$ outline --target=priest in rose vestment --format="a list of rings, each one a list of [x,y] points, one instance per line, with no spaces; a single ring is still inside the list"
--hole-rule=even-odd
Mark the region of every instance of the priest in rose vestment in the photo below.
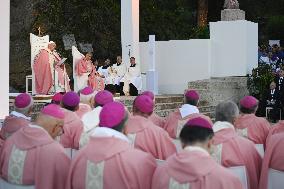
[[[283,172],[284,172],[284,161],[283,163],[284,157],[284,150],[283,152],[284,146],[284,133],[282,132],[283,133],[279,133],[272,136],[271,137],[267,144],[267,145],[263,161],[262,168],[261,176],[259,184],[259,189],[268,189],[268,178],[269,168]]]
[[[80,120],[83,116],[85,114],[88,112],[92,111],[92,107],[91,106],[93,99],[96,94],[96,90],[95,92],[91,87],[86,87],[82,89],[79,94],[80,94],[80,101],[78,110],[76,110],[76,114],[80,117]]]
[[[142,81],[141,74],[140,70],[139,65],[136,64],[135,59],[136,58],[132,57],[130,59],[130,66],[128,67],[126,72],[124,76],[120,81],[120,86],[122,89],[121,95],[132,96],[137,96],[139,91],[142,89]]]
[[[90,86],[93,90],[98,91],[104,90],[105,86],[104,78],[103,78],[104,76],[100,74],[97,70],[96,66],[94,65],[93,65],[91,73],[89,75],[88,82],[88,86]]]
[[[55,51],[56,45],[54,42],[50,41],[47,48],[45,49],[40,50],[39,54],[36,57],[34,61],[33,68],[35,76],[35,81],[36,93],[39,94],[47,94],[55,92],[65,92],[70,91],[69,80],[65,67],[65,65],[58,65],[58,64],[61,60],[61,59],[57,52]]]
[[[65,115],[64,120],[64,124],[63,128],[64,132],[60,137],[60,142],[63,146],[65,148],[79,149],[79,142],[81,134],[83,131],[83,123],[80,118],[79,118],[75,112],[77,109],[78,111],[80,99],[77,93],[73,92],[68,92],[63,96],[62,101],[62,108],[64,108],[64,113]]]
[[[154,112],[153,112],[148,119],[149,119],[156,125],[162,128],[164,128],[165,120],[165,119],[159,116]],[[155,105],[155,96],[153,92],[149,91],[145,91],[141,94],[144,95],[145,95],[149,97],[153,100],[153,101]]]
[[[11,112],[10,115],[5,118],[2,127],[0,131],[0,148],[1,148],[5,140],[18,130],[29,125],[31,122],[31,117],[30,117],[33,107],[33,100],[32,96],[26,93],[22,93],[15,98],[14,105],[14,111]]]
[[[133,116],[130,117],[127,123],[127,135],[131,142],[134,147],[141,150],[151,154],[157,159],[166,160],[168,157],[176,152],[176,148],[168,134],[168,133],[161,128],[151,122],[148,118],[153,112],[154,104],[152,99],[145,95],[140,95],[134,100],[133,107]]]
[[[93,53],[89,52],[83,58],[76,63],[75,68],[77,80],[78,89],[80,90],[88,86],[89,73],[90,74],[92,72],[93,66],[91,59],[92,58],[92,54]]]
[[[34,185],[36,189],[64,189],[66,181],[70,164],[70,161],[64,152],[64,150],[60,144],[53,139],[62,133],[62,129],[64,116],[64,113],[58,105],[50,104],[42,109],[40,114],[34,124],[24,127],[16,132],[11,137],[7,139],[3,147],[0,161],[1,177],[11,183],[19,185]]]
[[[256,149],[253,142],[243,137],[237,135],[233,123],[239,114],[239,110],[237,105],[231,101],[225,101],[218,104],[215,111],[216,121],[213,127],[214,135],[212,145],[213,143],[213,153],[212,155],[217,162],[225,167],[244,166],[246,170],[246,174],[248,179],[248,189],[257,189],[259,181],[261,170],[262,160],[260,155]]]
[[[113,96],[109,91],[103,90],[104,91],[100,91],[95,95],[94,102],[94,106],[93,104],[94,109],[91,111],[87,113],[82,117],[83,125],[83,131],[80,137],[79,146],[80,149],[86,145],[89,141],[90,137],[92,133],[98,125],[99,123],[99,116],[103,106],[107,104],[114,101]]]
[[[166,120],[164,125],[164,129],[168,132],[171,138],[178,138],[181,130],[185,124],[188,120],[197,116],[201,116],[197,107],[200,97],[197,91],[193,90],[189,90],[185,92],[184,97],[185,104],[180,108],[174,112],[170,113]]]
[[[175,188],[184,189],[243,189],[242,185],[239,179],[219,164],[211,157],[209,153],[212,147],[212,138],[214,134],[213,132],[212,125],[208,120],[200,117],[196,117],[188,121],[182,129],[180,136],[183,148],[183,150],[173,155],[160,165],[159,165],[154,174],[152,182],[152,189],[177,189]]]
[[[100,120],[99,127],[96,128],[92,135],[88,144],[84,148],[80,150],[76,157],[72,162],[67,181],[67,189],[84,189],[88,188],[101,189],[150,189],[153,174],[156,168],[156,164],[155,160],[151,155],[136,149],[132,148],[128,139],[124,134],[126,132],[125,125],[128,118],[128,114],[125,110],[125,107],[120,102],[111,102],[104,106],[100,114]]]
[[[252,141],[256,144],[263,144],[265,148],[266,139],[268,135],[270,127],[270,125],[268,121],[264,118],[258,117],[255,114],[255,113],[258,107],[258,103],[259,103],[257,99],[251,96],[244,96],[240,101],[240,110],[241,114],[240,115],[236,120],[234,125],[240,135]]]

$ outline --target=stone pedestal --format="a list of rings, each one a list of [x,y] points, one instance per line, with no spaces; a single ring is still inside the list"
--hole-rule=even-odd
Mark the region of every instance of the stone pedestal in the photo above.
[[[241,20],[245,20],[245,11],[238,9],[225,9],[221,11],[221,21],[228,21]]]

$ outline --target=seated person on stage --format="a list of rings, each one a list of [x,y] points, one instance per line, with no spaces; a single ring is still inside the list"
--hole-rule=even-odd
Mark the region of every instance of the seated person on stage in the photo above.
[[[96,92],[90,87],[86,87],[81,90],[79,96],[80,94],[80,102],[78,110],[76,110],[76,114],[81,118],[83,117],[83,115],[92,110],[91,106],[92,102],[92,98],[95,96]]]
[[[79,106],[80,99],[77,93],[73,92],[68,92],[63,96],[61,105],[64,110],[65,117],[64,118],[64,124],[63,128],[64,132],[60,137],[60,142],[63,146],[65,148],[79,149],[79,142],[81,134],[83,131],[83,123],[80,118],[79,118],[75,112],[78,110]]]
[[[66,71],[65,65],[58,65],[61,59],[57,52],[55,51],[56,45],[53,41],[50,41],[47,48],[45,49],[40,50],[39,54],[36,56],[34,61],[33,68],[35,76],[35,85],[37,94],[46,94],[58,92],[63,92],[70,91],[69,80],[69,78]]]
[[[138,65],[136,64],[135,59],[136,58],[132,57],[130,59],[130,66],[128,67],[126,72],[124,76],[120,81],[120,87],[122,88],[122,92],[121,95],[132,96],[136,96],[138,95],[138,91],[142,89],[142,81],[140,69]]]
[[[152,123],[148,118],[152,113],[154,108],[154,104],[152,99],[145,95],[140,95],[134,100],[133,105],[133,116],[130,117],[127,123],[127,135],[131,142],[134,147],[148,153],[153,154],[151,155],[157,159],[166,160],[168,157],[176,152],[176,148],[171,139],[166,131]]]
[[[0,148],[1,148],[5,140],[18,130],[22,128],[23,127],[28,126],[31,122],[31,118],[30,116],[32,112],[33,106],[33,100],[32,96],[26,93],[22,93],[15,98],[14,107],[14,111],[11,112],[10,115],[5,118],[0,132]]]
[[[117,61],[115,65],[114,63],[111,67],[107,68],[109,69],[109,72],[106,84],[109,85],[114,85],[116,87],[116,91],[119,92],[121,92],[120,86],[120,82],[124,75],[125,75],[126,71],[126,67],[124,63],[122,63],[122,58],[121,56],[117,56]]]
[[[183,148],[183,150],[171,156],[160,166],[156,170],[153,177],[152,185],[152,189],[169,189],[180,188],[187,189],[191,188],[202,189],[243,189],[242,185],[239,179],[215,161],[209,154],[212,147],[212,139],[213,135],[212,122],[210,122],[206,119],[198,117],[188,121],[182,129],[180,137]]]
[[[98,69],[98,73],[103,76],[104,79],[105,77],[105,81],[107,77],[108,79],[109,69],[111,63],[109,58],[107,58],[104,63],[104,65],[99,67]]]
[[[213,143],[213,152],[212,157],[220,164],[226,167],[245,166],[246,174],[248,178],[248,189],[257,189],[261,170],[262,161],[261,157],[257,151],[255,147],[254,143],[244,137],[238,136],[233,125],[235,120],[239,114],[239,110],[237,105],[231,101],[225,101],[218,104],[215,111],[216,122],[213,126],[214,135],[212,145]]]
[[[98,125],[99,121],[99,115],[101,111],[103,106],[109,103],[114,101],[113,96],[109,91],[103,90],[104,91],[100,91],[95,95],[93,105],[94,109],[91,111],[85,114],[82,118],[84,129],[82,133],[80,138],[79,147],[80,149],[88,143],[90,136],[94,130]]]
[[[244,96],[240,101],[240,111],[241,113],[235,122],[235,127],[237,130],[238,134],[252,141],[256,144],[263,144],[265,148],[266,139],[269,132],[270,125],[268,121],[264,118],[258,117],[255,114],[256,111],[258,107],[258,103],[259,103],[257,99],[251,96]]]
[[[200,114],[197,105],[198,105],[199,97],[200,99],[198,92],[194,90],[189,90],[184,94],[184,98],[185,104],[180,108],[174,112],[170,113],[166,120],[165,124],[164,125],[164,129],[169,133],[170,137],[174,138],[178,138],[181,130],[187,121],[192,118],[198,116],[205,116]],[[211,119],[207,117],[209,120]]]
[[[113,188],[120,189],[150,189],[153,174],[156,168],[156,164],[155,160],[151,155],[136,149],[132,148],[128,139],[124,134],[126,132],[125,124],[128,118],[128,114],[125,110],[125,107],[120,102],[111,102],[104,106],[100,114],[100,121],[99,126],[93,132],[89,142],[83,149],[79,151],[70,168],[66,189],[76,188],[113,189]]]
[[[154,112],[153,112],[149,118],[147,119],[149,119],[156,125],[162,128],[164,127],[165,122],[164,118],[163,118],[159,116]],[[141,94],[150,97],[153,101],[155,105],[155,95],[150,91],[146,91]]]
[[[279,111],[281,107],[280,102],[280,94],[277,88],[276,87],[276,83],[271,81],[270,88],[267,92],[265,96],[266,107],[270,107],[274,109],[270,110],[269,118],[274,122],[276,122],[276,120],[279,120],[280,115],[280,111]]]
[[[276,170],[283,172],[284,172],[284,161],[283,163],[284,157],[284,150],[283,152],[284,146],[284,134],[283,132],[278,134],[273,135],[267,143],[266,149],[264,157],[262,166],[262,170],[259,185],[259,189],[268,189],[268,176],[269,170],[270,168]]]
[[[104,90],[105,85],[103,75],[100,75],[98,71],[97,70],[97,61],[93,64],[92,70],[90,74],[89,73],[88,84],[93,90],[98,91]]]
[[[93,66],[91,59],[92,58],[92,54],[93,53],[89,52],[81,60],[76,63],[75,68],[77,80],[78,89],[80,90],[87,86],[88,84],[88,77],[91,72],[92,72]]]
[[[51,101],[52,104],[60,105],[62,100],[62,98],[65,93],[61,92],[57,92],[59,93],[54,94]]]
[[[65,188],[65,184],[67,177],[70,164],[70,160],[65,154],[64,150],[60,144],[54,140],[58,136],[63,133],[62,129],[64,116],[64,111],[57,105],[51,104],[44,107],[41,111],[35,123],[25,127],[19,130],[6,140],[2,150],[0,161],[1,173],[1,177],[11,183],[19,185],[35,185],[35,189],[60,189]]]

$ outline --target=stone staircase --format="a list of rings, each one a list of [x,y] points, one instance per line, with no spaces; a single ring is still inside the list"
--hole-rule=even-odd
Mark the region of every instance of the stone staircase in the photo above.
[[[214,119],[215,115],[214,114],[215,108],[218,103],[224,100],[231,100],[237,103],[244,96],[248,94],[247,85],[247,77],[226,77],[224,78],[214,78],[203,80],[191,82],[188,83],[188,89],[193,89],[197,90],[200,94],[201,98],[199,102],[199,108],[200,112]],[[174,111],[178,108],[183,104],[183,94],[177,94],[175,95],[157,95],[156,98],[155,112],[162,117],[166,117],[169,113]],[[136,97],[127,97],[123,96],[116,99],[124,104],[131,112],[133,102]],[[44,105],[46,103],[35,103],[34,109],[32,117],[35,118],[38,113]],[[14,110],[12,100],[10,106],[10,111]]]

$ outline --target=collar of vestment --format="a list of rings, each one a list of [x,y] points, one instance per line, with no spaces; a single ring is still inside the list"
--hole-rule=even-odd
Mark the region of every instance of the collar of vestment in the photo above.
[[[231,123],[224,121],[217,121],[213,126],[213,131],[216,132],[217,132],[224,129],[228,129],[229,128],[234,129],[234,127]]]
[[[15,117],[26,119],[26,120],[31,121],[31,117],[28,117],[21,113],[14,111],[13,111],[9,114]]]
[[[184,118],[192,114],[199,113],[199,111],[197,107],[189,104],[185,104],[180,108],[179,109],[180,113],[182,118]]]
[[[100,137],[112,137],[123,140],[129,143],[130,143],[129,139],[122,133],[117,131],[116,130],[105,127],[96,127],[93,131],[91,135],[91,137],[95,137],[93,138]]]
[[[209,156],[211,155],[208,153],[208,151],[201,147],[195,146],[187,146],[183,149],[190,152],[191,152],[195,151],[204,153],[205,154]]]

